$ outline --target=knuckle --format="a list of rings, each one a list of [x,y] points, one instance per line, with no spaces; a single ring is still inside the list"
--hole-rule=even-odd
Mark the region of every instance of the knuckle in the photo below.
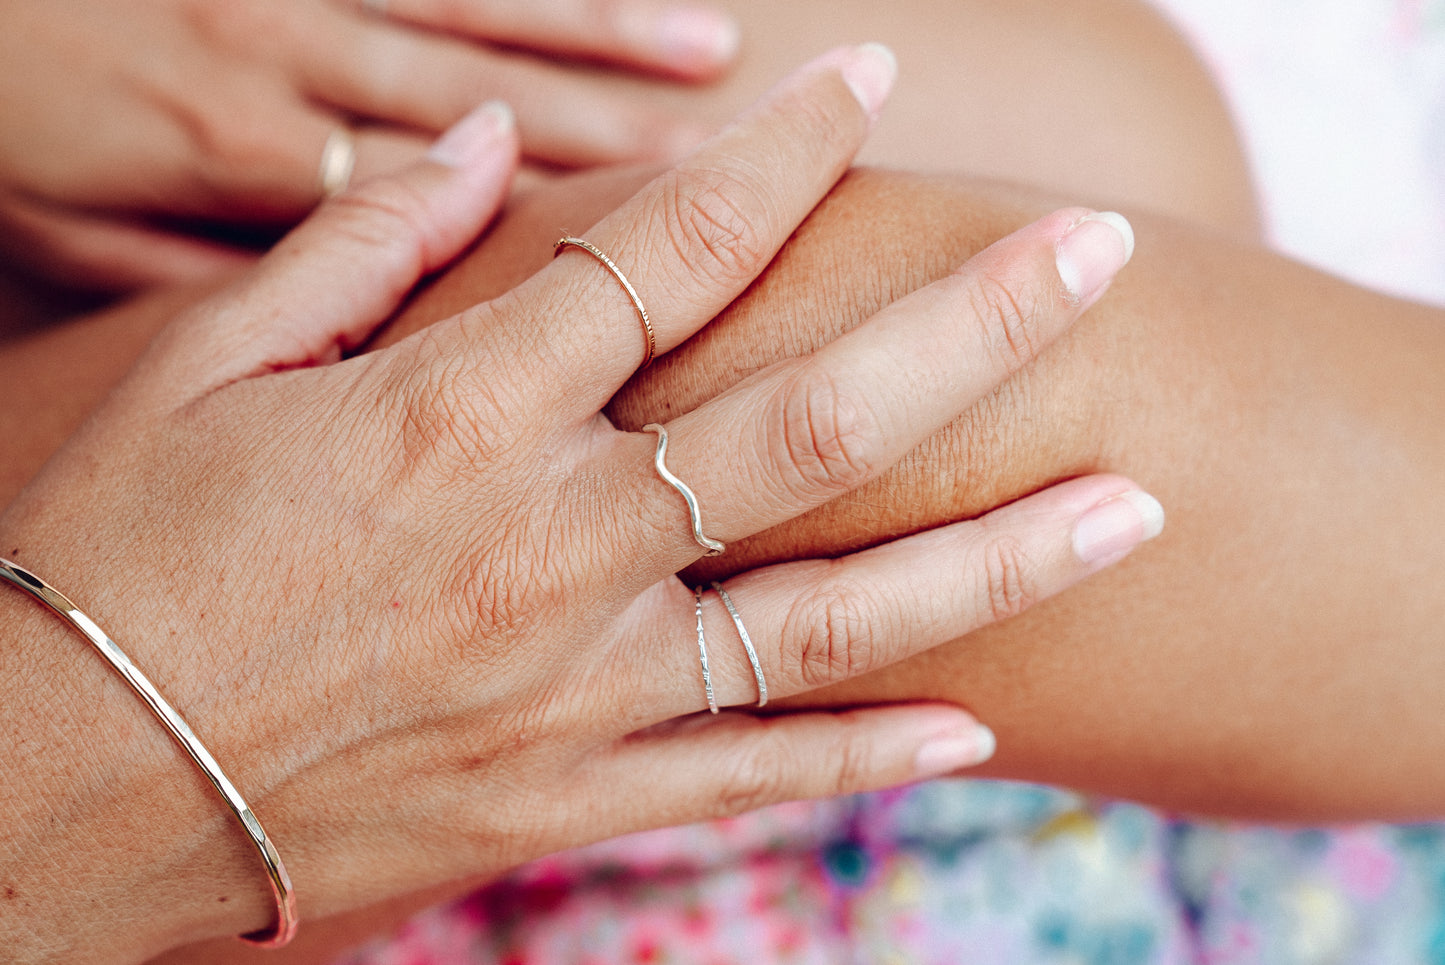
[[[1020,614],[1034,604],[1040,596],[1036,566],[1018,539],[1008,536],[996,536],[985,540],[980,557],[982,584],[980,595],[980,611],[986,614],[991,622],[998,622]]]
[[[814,367],[807,367],[797,376],[786,381],[778,397],[778,436],[770,447],[776,467],[775,475],[792,497],[808,506],[854,489],[874,476],[883,444],[881,428],[868,411],[829,374]]]
[[[854,677],[874,667],[878,651],[873,608],[865,591],[860,587],[845,583],[830,583],[812,592],[799,596],[784,619],[782,640],[794,642],[799,687],[811,690]]]
[[[428,199],[417,186],[397,178],[379,178],[357,189],[342,192],[328,202],[333,233],[367,248],[403,253],[410,263],[405,266],[419,274],[424,266],[426,253],[433,236]]]
[[[1037,327],[1037,300],[1026,291],[1020,293],[1006,280],[990,272],[984,272],[971,280],[966,289],[967,306],[971,317],[978,323],[983,344],[992,358],[996,359],[1006,371],[1014,371],[1036,356],[1040,348]]]
[[[690,284],[712,285],[718,291],[728,291],[750,280],[767,259],[758,212],[767,210],[767,203],[749,179],[715,170],[683,170],[666,175],[659,196],[660,218],[669,252],[676,256]]]
[[[756,810],[791,797],[788,791],[792,784],[790,776],[793,771],[790,758],[778,739],[768,738],[749,747],[749,753],[734,755],[728,765],[716,798],[716,817],[731,817]]]
[[[840,796],[868,790],[875,786],[878,769],[878,763],[867,741],[855,739],[845,734],[828,757],[832,771],[827,789],[830,796]]]

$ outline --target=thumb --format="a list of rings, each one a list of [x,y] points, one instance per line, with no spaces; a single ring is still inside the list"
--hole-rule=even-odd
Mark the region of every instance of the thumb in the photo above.
[[[259,262],[255,269],[157,342],[156,350],[190,374],[179,381],[200,392],[266,372],[331,361],[368,338],[424,275],[445,265],[470,244],[500,208],[517,165],[518,143],[512,112],[503,102],[490,102],[479,107],[441,136],[422,159],[395,173],[373,179],[324,203]]]

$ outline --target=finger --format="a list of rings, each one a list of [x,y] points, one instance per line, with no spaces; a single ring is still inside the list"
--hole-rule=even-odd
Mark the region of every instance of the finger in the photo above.
[[[193,155],[182,190],[148,200],[148,207],[186,217],[213,218],[235,223],[291,224],[308,214],[323,198],[322,170],[323,154],[333,134],[349,125],[335,113],[299,100],[288,82],[283,88],[272,75],[236,79],[215,94],[226,101],[188,127]]]
[[[676,346],[721,311],[761,272],[784,242],[848,167],[891,86],[896,67],[887,49],[872,44],[836,50],[798,71],[741,118],[680,165],[654,180],[622,207],[585,233],[586,239],[610,255],[640,295],[650,313],[658,353]],[[592,256],[568,247],[533,279],[488,306],[462,328],[488,354],[536,357],[534,390],[555,401],[558,415],[569,420],[595,413],[646,357],[647,340],[632,302],[617,279]],[[509,317],[570,319],[572,323],[526,328],[505,323]],[[512,341],[488,342],[488,329]]]
[[[274,248],[239,288],[222,297],[219,308],[175,336],[183,342],[171,350],[178,366],[204,372],[208,385],[221,385],[267,371],[329,360],[361,342],[379,322],[385,319],[424,274],[445,264],[470,242],[501,206],[516,160],[515,132],[506,106],[493,102],[480,107],[438,140],[423,160],[394,175],[378,178],[336,196]]]
[[[376,177],[394,174],[423,159],[435,139],[402,129],[384,125],[368,125],[355,128],[356,163],[350,183],[359,185]]]
[[[1128,556],[1137,546],[1162,532],[1164,516],[1159,503],[1127,479],[1102,474],[1062,483],[971,521],[949,525],[831,561],[810,561],[769,566],[734,577],[722,586],[739,617],[736,622],[719,594],[709,590],[703,597],[704,636],[715,695],[719,705],[746,705],[758,701],[760,688],[736,623],[741,622],[757,657],[770,699],[803,693],[860,676],[1015,615]],[[706,707],[701,683],[693,595],[674,581],[658,590],[649,609],[641,611],[650,645],[626,647],[600,656],[599,674],[621,674],[617,688],[638,693],[645,724]]]
[[[905,297],[810,356],[782,362],[751,377],[723,395],[667,424],[666,468],[693,489],[707,537],[725,543],[769,528],[867,483],[998,386],[1068,328],[1103,291],[1131,254],[1132,230],[1120,215],[1068,208],[1048,216],[992,245],[946,278]],[[690,512],[653,466],[653,436],[616,447],[611,490],[631,497],[614,503],[607,518],[614,520],[631,505],[636,516],[599,536],[623,560],[658,559],[669,573],[701,555],[689,526]]]
[[[696,145],[703,135],[697,126],[587,84],[586,76],[521,54],[484,49],[453,38],[402,28],[384,21],[338,15],[328,42],[308,51],[297,67],[307,93],[346,112],[426,130],[440,130],[460,117],[484,96],[508,101],[517,113],[523,149],[531,159],[566,166],[586,166],[646,158],[669,158]]]
[[[231,275],[253,264],[257,254],[206,238],[172,231],[138,222],[63,208],[8,195],[0,200],[0,221],[7,225],[5,247],[10,257],[47,277],[75,287],[108,292],[123,292],[164,285],[192,283]]]
[[[542,53],[584,58],[687,79],[706,79],[716,75],[736,58],[740,37],[738,22],[725,12],[702,4],[667,2],[663,0],[571,0],[542,4],[505,0],[385,0],[384,16],[442,32],[468,36],[480,41],[527,48]]]
[[[995,740],[992,732],[963,710],[943,704],[916,704],[827,713],[800,713],[764,719],[730,712],[717,718],[695,717],[664,724],[621,742],[594,767],[595,781],[604,788],[645,787],[649,802],[646,826],[637,822],[642,810],[633,806],[628,795],[606,794],[616,832],[730,817],[776,803],[869,791],[939,776],[982,763],[993,755]]]

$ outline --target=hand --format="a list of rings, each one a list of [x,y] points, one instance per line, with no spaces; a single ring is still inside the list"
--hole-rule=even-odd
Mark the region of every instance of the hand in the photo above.
[[[984,757],[991,741],[964,711],[938,704],[763,717],[702,715],[692,593],[672,574],[699,557],[679,495],[653,471],[653,436],[616,431],[598,412],[642,358],[639,324],[613,278],[588,256],[567,251],[527,284],[386,350],[329,365],[391,312],[420,276],[455,257],[500,203],[515,144],[499,109],[482,109],[443,139],[427,161],[341,197],[281,244],[252,275],[167,329],[114,396],[0,518],[2,544],[25,565],[57,580],[130,651],[235,776],[282,849],[308,916],[332,913],[462,875],[493,874],[540,854],[638,828],[726,815],[779,800],[865,789],[949,771]],[[1117,228],[1070,208],[1029,226],[810,357],[774,367],[669,422],[669,466],[700,493],[710,534],[727,542],[766,529],[867,481],[1030,359],[1099,297],[1127,256]],[[4,727],[27,733],[24,752],[1,761],[0,802],[10,816],[0,874],[30,914],[0,921],[5,947],[62,949],[70,962],[142,957],[186,940],[265,927],[271,915],[254,857],[225,850],[221,808],[177,775],[194,775],[135,703],[84,696],[95,679],[73,640],[0,597],[20,671],[0,677]],[[1158,523],[1147,497],[1118,476],[1078,478],[988,515],[838,559],[759,568],[729,581],[776,698],[846,679],[1008,615],[1122,557]],[[590,231],[587,238],[622,259],[653,312],[660,352],[678,346],[746,288],[849,163],[893,77],[887,56],[867,47],[840,50],[807,67],[734,126]],[[719,703],[746,706],[758,696],[728,615],[710,593],[705,618]],[[84,867],[92,887],[42,903],[28,900],[66,868]],[[135,734],[122,752],[94,734]]]
[[[712,8],[663,0],[522,4],[488,1],[392,0],[383,17],[365,11],[353,0],[78,0],[60,4],[2,0],[0,15],[0,221],[8,254],[62,282],[120,289],[218,274],[249,262],[247,251],[185,228],[195,222],[266,226],[295,222],[320,200],[320,161],[329,136],[355,124],[356,178],[395,168],[421,155],[429,139],[486,96],[505,99],[517,109],[525,154],[548,165],[579,166],[644,157],[673,157],[696,144],[705,132],[690,122],[594,88],[585,59],[619,70],[690,81],[712,78],[729,64],[737,43],[735,24]]]

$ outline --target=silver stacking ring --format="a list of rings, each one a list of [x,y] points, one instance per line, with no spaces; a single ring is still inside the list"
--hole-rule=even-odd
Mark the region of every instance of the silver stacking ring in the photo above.
[[[675,488],[682,496],[690,513],[693,538],[704,552],[703,556],[710,557],[722,554],[725,550],[725,544],[703,534],[699,504],[693,491],[680,479],[668,470],[665,461],[668,439],[667,430],[661,425],[653,423],[643,427],[644,431],[656,433],[658,438],[654,461],[656,469],[661,478]]]
[[[709,710],[714,715],[719,713],[712,681],[705,640],[702,605],[703,587],[694,588],[697,640],[703,681]]]
[[[324,145],[318,170],[318,181],[323,196],[329,198],[346,189],[350,182],[356,163],[356,152],[354,136],[346,127],[338,127],[331,132]]]
[[[738,611],[726,590],[719,582],[713,581],[711,585],[723,602],[733,621],[741,639],[754,674],[759,694],[759,698],[756,707],[761,708],[767,705],[768,695],[766,680],[753,644]],[[699,632],[701,633],[701,622],[699,622]]]
[[[382,17],[387,16],[388,9],[388,0],[360,0],[360,6],[363,12],[373,16]]]

